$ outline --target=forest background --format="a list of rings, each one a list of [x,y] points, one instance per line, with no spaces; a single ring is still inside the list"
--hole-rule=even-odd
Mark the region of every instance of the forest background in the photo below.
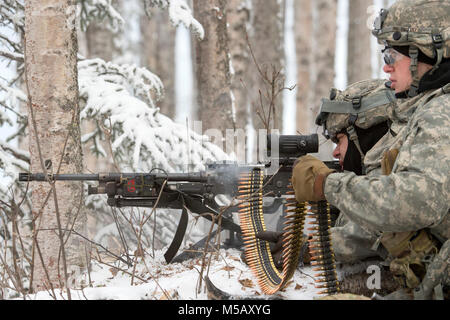
[[[202,171],[207,161],[232,160],[249,163],[259,160],[256,153],[257,129],[276,130],[284,134],[322,133],[314,123],[322,97],[328,97],[331,87],[343,90],[348,84],[371,78],[383,78],[380,47],[370,33],[373,20],[381,8],[389,6],[393,1],[379,0],[79,0],[44,1],[0,0],[0,294],[0,298],[23,297],[33,292],[71,286],[70,282],[90,265],[91,260],[99,261],[105,255],[117,259],[125,256],[133,271],[131,282],[137,281],[135,271],[139,261],[168,246],[176,229],[179,214],[176,210],[158,209],[156,213],[136,210],[111,210],[101,196],[83,197],[83,185],[42,183],[35,186],[19,184],[17,178],[19,172],[51,170],[65,172],[148,172],[155,168],[169,172]],[[185,247],[204,236],[210,226],[191,215]],[[323,160],[331,159],[332,144],[321,137],[319,157]],[[227,128],[239,140],[230,150],[217,135],[227,136]]]

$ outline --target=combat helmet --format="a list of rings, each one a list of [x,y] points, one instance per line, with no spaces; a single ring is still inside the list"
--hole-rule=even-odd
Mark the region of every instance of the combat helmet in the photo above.
[[[337,134],[341,132],[346,131],[349,137],[358,149],[362,160],[364,157],[364,153],[361,148],[355,128],[368,129],[389,119],[389,109],[395,107],[396,101],[394,92],[385,81],[377,78],[372,80],[365,80],[354,83],[342,91],[332,88],[330,92],[330,99],[321,99],[321,105],[319,114],[316,119],[316,125],[323,126],[323,132],[325,137],[337,143]]]
[[[431,73],[438,68],[443,59],[450,58],[450,0],[398,0],[388,9],[382,9],[379,15],[375,20],[372,32],[380,44],[383,44],[388,47],[408,47],[408,55],[411,59],[411,63],[410,68],[413,81],[410,89],[408,93],[410,97],[417,95],[419,80],[417,70],[418,57],[420,53],[432,60],[434,64]]]

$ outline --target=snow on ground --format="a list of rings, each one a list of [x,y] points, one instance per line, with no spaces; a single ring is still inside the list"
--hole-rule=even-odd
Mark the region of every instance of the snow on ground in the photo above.
[[[180,263],[167,264],[163,258],[164,251],[155,251],[155,258],[146,257],[145,262],[139,263],[133,272],[133,267],[128,267],[123,263],[108,262],[100,263],[94,260],[90,274],[92,287],[87,287],[82,290],[71,290],[71,298],[82,300],[98,300],[102,299],[121,300],[163,300],[167,299],[192,300],[208,300],[204,282],[202,282],[201,290],[197,292],[202,258],[191,259]],[[264,299],[271,298],[263,294],[248,266],[241,261],[240,256],[241,251],[234,249],[221,250],[218,258],[213,257],[208,271],[205,267],[203,275],[208,275],[213,284],[221,290],[243,298],[247,297]],[[290,284],[281,292],[276,293],[275,298],[288,300],[308,300],[320,295],[316,293],[321,290],[315,288],[311,267],[307,266],[297,270]],[[27,296],[27,299],[38,300],[49,300],[53,299],[52,295],[48,292],[43,291],[36,294]],[[67,292],[62,293],[56,292],[57,299],[67,299]],[[88,285],[87,275],[86,274],[85,280]],[[131,285],[133,273],[135,276]]]

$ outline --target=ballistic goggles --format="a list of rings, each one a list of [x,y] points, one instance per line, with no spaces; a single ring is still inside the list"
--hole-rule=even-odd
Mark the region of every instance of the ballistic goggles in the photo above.
[[[395,62],[398,61],[402,60],[405,56],[391,47],[387,46],[389,47],[384,47],[386,48],[382,50],[383,59],[386,65],[394,65]]]

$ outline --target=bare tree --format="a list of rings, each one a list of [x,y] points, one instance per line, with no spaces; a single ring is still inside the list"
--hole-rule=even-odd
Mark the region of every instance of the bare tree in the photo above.
[[[313,2],[312,11],[313,28],[311,36],[312,42],[311,48],[312,52],[312,56],[311,89],[311,93],[308,97],[307,103],[310,110],[310,116],[308,122],[311,126],[308,133],[312,133],[316,132],[320,129],[315,125],[314,120],[319,111],[321,99],[329,96],[330,88],[334,87],[334,80],[335,72],[334,68],[335,60],[336,24],[337,0],[318,0]],[[324,160],[331,159],[332,145],[330,141],[325,144],[321,144],[319,151],[319,157]]]
[[[116,35],[108,26],[106,21],[93,20],[87,27],[86,32],[83,33],[78,41],[79,45],[86,46],[86,57],[89,59],[99,58],[105,61],[112,61],[114,57],[119,49],[115,43],[114,38]],[[84,166],[87,171],[94,171],[92,172],[104,171],[108,172],[114,170],[111,158],[99,158],[89,149],[93,146],[91,141],[83,145],[84,162]],[[94,122],[91,120],[86,120],[81,125],[81,130],[83,136],[86,132],[91,132],[95,126]],[[108,149],[105,141],[98,141],[106,151]],[[81,44],[82,40],[86,43]]]
[[[309,0],[299,0],[295,2],[295,21],[297,68],[297,109],[296,122],[297,132],[304,134],[316,133],[319,129],[315,124],[315,119],[319,111],[320,103],[321,99],[329,96],[330,89],[334,86],[334,79],[335,73],[334,68],[335,52],[336,30],[336,16],[337,4],[335,0],[319,0],[315,1]],[[320,153],[320,158],[324,160],[331,158],[332,145],[328,141],[324,146],[321,142]]]
[[[202,122],[203,129],[215,128],[221,130],[223,134],[226,129],[230,129],[235,128],[234,114],[232,108],[232,103],[230,87],[230,63],[228,45],[226,0],[213,0],[209,1],[193,0],[194,14],[196,18],[202,25],[204,29],[204,39],[200,41],[196,41],[196,72],[198,91],[198,110],[199,118]]]
[[[294,2],[295,18],[296,23],[295,26],[296,51],[297,67],[297,81],[296,126],[298,132],[304,134],[309,133],[312,119],[312,114],[311,106],[308,105],[309,96],[311,93],[311,81],[312,45],[312,40],[311,36],[312,32],[312,0],[298,0]]]
[[[273,79],[272,74],[280,72],[278,79],[284,76],[284,52],[283,48],[284,22],[284,1],[275,1],[253,0],[252,3],[253,8],[252,13],[252,29],[250,33],[250,42],[255,60],[263,74],[267,74],[267,79]],[[265,105],[268,99],[270,100],[270,92],[273,88],[261,75],[256,69],[253,63],[251,71],[252,76],[249,84],[251,100],[253,107],[251,112],[255,113]],[[282,95],[278,95],[277,99],[273,103],[274,110],[269,129],[277,128],[282,131],[282,117],[283,113],[282,104]],[[252,117],[254,129],[261,129],[265,127],[260,118],[255,115]]]
[[[246,130],[249,120],[249,89],[247,85],[249,77],[249,67],[252,62],[250,56],[249,48],[246,39],[247,29],[250,22],[250,9],[246,0],[230,0],[228,4],[227,16],[229,27],[228,26],[229,45],[231,60],[232,71],[231,80],[231,88],[233,96],[233,106],[235,114],[235,118],[236,128],[242,130]],[[236,147],[237,160],[244,162],[250,160],[245,158],[248,152],[249,144],[248,137],[246,133],[245,139],[238,139]]]
[[[366,25],[368,17],[367,7],[374,4],[372,0],[349,0],[349,19],[348,42],[347,69],[348,83],[351,84],[355,82],[371,78],[371,60],[370,39],[371,35],[369,29]]]
[[[75,1],[67,0],[51,0],[44,2],[36,0],[30,0],[25,2],[25,41],[26,81],[28,92],[28,106],[30,130],[30,153],[31,171],[53,173],[73,173],[82,171],[82,160],[79,119],[77,71],[77,40],[74,20],[75,10]],[[72,272],[85,268],[87,264],[85,247],[81,239],[67,230],[73,230],[81,234],[86,234],[86,217],[82,207],[82,183],[50,183],[37,183],[32,185],[32,194],[34,226],[33,277],[32,286],[35,291],[52,289],[56,287],[68,287]]]
[[[227,15],[229,26],[228,30],[229,42],[229,46],[231,57],[232,65],[234,72],[231,79],[231,86],[234,97],[234,104],[236,115],[236,126],[239,128],[246,128],[248,115],[247,113],[248,97],[248,89],[245,85],[247,81],[249,65],[251,61],[246,38],[247,26],[250,21],[250,8],[247,7],[247,1],[243,0],[229,0]]]
[[[312,97],[311,106],[314,105],[313,114],[317,114],[320,99],[329,95],[330,88],[333,86],[335,73],[334,69],[336,30],[336,0],[318,0],[313,2],[312,15],[314,23],[312,33],[312,45],[313,59],[312,86],[314,94]]]
[[[165,91],[165,95],[163,100],[159,102],[158,106],[163,114],[173,119],[175,115],[175,57],[174,53],[175,43],[175,28],[170,24],[167,12],[160,10],[155,10],[150,19],[146,15],[142,15],[140,23],[142,38],[142,43],[141,56],[142,66],[146,67],[160,77],[164,85]]]

